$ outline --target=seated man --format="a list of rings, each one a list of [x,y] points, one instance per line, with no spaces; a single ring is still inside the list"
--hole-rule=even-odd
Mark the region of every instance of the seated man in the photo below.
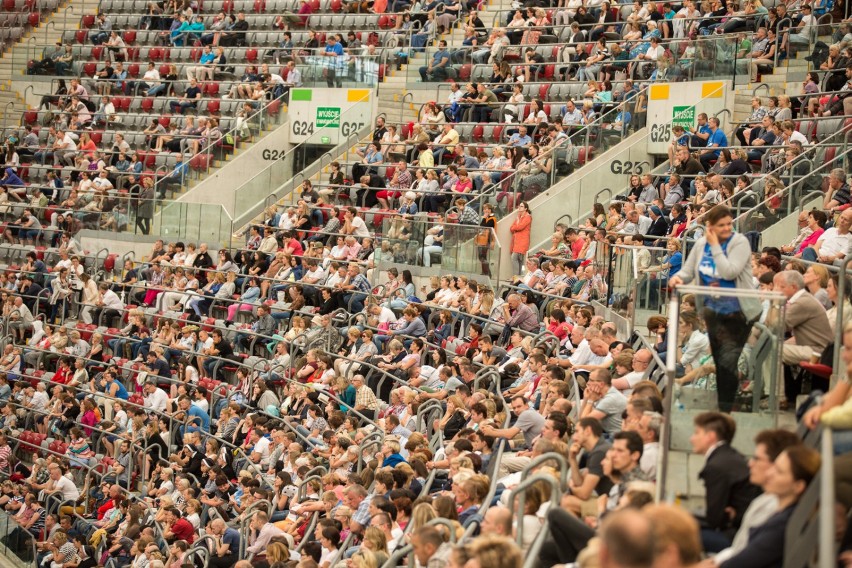
[[[702,530],[702,538],[705,550],[709,552],[717,552],[729,546],[732,538],[742,520],[744,512],[760,491],[749,481],[749,471],[745,457],[731,446],[736,430],[736,422],[728,415],[717,412],[706,412],[694,417],[694,432],[690,440],[694,453],[706,456],[705,466],[698,476],[704,481],[706,492],[706,513],[704,518],[700,519]]]
[[[511,441],[518,436],[522,434],[524,438],[524,445],[527,447],[532,447],[533,439],[540,435],[545,423],[545,418],[529,406],[528,400],[522,396],[514,396],[511,401],[511,409],[517,418],[512,427],[506,428],[497,428],[491,425],[485,425],[480,428],[480,432],[486,435],[509,440],[511,446]]]
[[[586,417],[580,419],[573,435],[569,455],[570,478],[568,492],[561,498],[561,506],[579,516],[597,515],[597,496],[608,494],[613,485],[611,479],[604,474],[602,463],[611,446],[603,437],[603,429],[600,422],[596,418]]]
[[[580,418],[591,417],[601,422],[604,431],[611,434],[621,430],[622,417],[627,405],[627,398],[617,389],[612,384],[612,375],[608,369],[599,369],[592,373],[586,385],[583,402],[580,412]]]
[[[831,263],[843,259],[852,249],[852,233],[850,229],[852,225],[852,209],[846,209],[837,220],[836,226],[826,230],[813,246],[802,249],[801,258],[805,261]]]
[[[825,310],[818,300],[806,290],[803,275],[795,270],[787,270],[776,274],[773,282],[774,290],[783,294],[787,299],[784,321],[785,329],[793,335],[783,343],[782,362],[786,365],[798,366],[801,361],[809,361],[813,355],[821,354],[829,344],[833,342],[833,333]],[[787,392],[788,398],[795,396],[798,392]]]

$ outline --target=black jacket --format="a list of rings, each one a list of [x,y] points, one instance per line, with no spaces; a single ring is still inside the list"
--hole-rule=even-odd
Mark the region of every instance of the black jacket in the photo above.
[[[732,536],[741,523],[743,515],[750,503],[760,492],[758,488],[750,483],[748,465],[743,455],[726,443],[712,451],[712,452],[699,476],[704,482],[706,493],[706,516],[701,525],[707,528],[728,533]],[[736,512],[732,520],[726,511],[729,506]]]

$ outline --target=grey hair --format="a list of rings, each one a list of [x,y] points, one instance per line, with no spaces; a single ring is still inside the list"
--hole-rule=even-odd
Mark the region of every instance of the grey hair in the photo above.
[[[840,168],[836,168],[830,171],[830,177],[839,181],[846,182],[846,173],[844,169]]]
[[[782,279],[787,285],[794,286],[799,290],[803,289],[805,286],[803,276],[800,272],[793,270],[786,270],[777,274],[776,277]]]
[[[660,413],[653,411],[645,411],[643,414],[644,416],[649,417],[648,428],[651,432],[653,432],[657,441],[661,440],[660,439],[660,434],[664,418]]]

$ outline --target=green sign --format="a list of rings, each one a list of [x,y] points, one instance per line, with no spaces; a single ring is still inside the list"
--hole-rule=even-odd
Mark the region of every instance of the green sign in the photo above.
[[[691,127],[695,124],[695,106],[674,106],[673,109],[672,126],[680,125],[687,129]]]
[[[317,107],[316,116],[316,127],[339,127],[340,123],[341,109],[338,107]]]

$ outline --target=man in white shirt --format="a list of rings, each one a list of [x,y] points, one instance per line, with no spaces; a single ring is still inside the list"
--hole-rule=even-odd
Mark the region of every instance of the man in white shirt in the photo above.
[[[92,182],[93,186],[97,189],[105,192],[110,190],[114,188],[113,184],[108,178],[108,173],[106,170],[102,170],[98,175]]]
[[[826,230],[813,246],[803,249],[802,254],[802,260],[830,263],[843,258],[852,250],[852,234],[850,230],[852,226],[852,209],[846,209],[838,218],[836,226]]]
[[[8,317],[9,327],[15,337],[19,337],[20,343],[24,343],[24,336],[27,331],[32,330],[34,318],[28,306],[23,302],[23,298],[16,296],[14,302],[14,306],[13,310]]]
[[[59,492],[60,495],[56,495],[63,501],[76,501],[80,495],[79,490],[71,479],[64,476],[62,469],[58,464],[50,464],[48,468],[50,480],[45,491],[49,493]]]
[[[111,289],[107,283],[101,283],[99,286],[100,299],[97,303],[97,307],[92,312],[93,321],[98,322],[99,325],[105,325],[109,328],[115,320],[121,316],[121,312],[124,308],[124,304],[118,295]]]
[[[370,237],[370,232],[366,225],[364,219],[358,216],[358,210],[354,207],[349,207],[344,214],[344,228],[340,231],[346,234],[352,234],[357,238]]]
[[[612,385],[626,396],[631,394],[634,386],[645,378],[647,370],[652,360],[653,355],[648,349],[639,349],[633,356],[632,362],[633,370],[622,377],[613,380]]]
[[[158,70],[155,66],[153,62],[149,62],[148,67],[143,76],[142,81],[137,83],[131,82],[128,87],[129,90],[134,87],[138,89],[141,88],[147,96],[149,90],[159,86],[161,78]]]
[[[73,166],[77,148],[76,144],[73,139],[67,131],[57,130],[56,141],[53,148],[54,166],[61,166],[60,161],[69,166]]]
[[[164,412],[169,400],[167,393],[158,387],[155,380],[149,379],[145,384],[143,392],[145,393],[144,402],[144,407],[150,409],[155,412],[160,413]]]
[[[644,442],[642,456],[640,460],[640,468],[648,477],[650,481],[656,481],[657,467],[659,452],[659,439],[663,421],[663,416],[656,412],[646,411],[640,419],[636,430]]]
[[[259,464],[263,467],[267,467],[270,453],[271,440],[265,436],[266,430],[264,425],[256,424],[251,435],[251,440],[253,444],[250,460],[254,463]]]
[[[394,523],[388,514],[384,512],[380,512],[372,517],[370,522],[370,526],[379,528],[385,535],[389,551],[393,552],[395,550],[403,535],[403,531]]]

